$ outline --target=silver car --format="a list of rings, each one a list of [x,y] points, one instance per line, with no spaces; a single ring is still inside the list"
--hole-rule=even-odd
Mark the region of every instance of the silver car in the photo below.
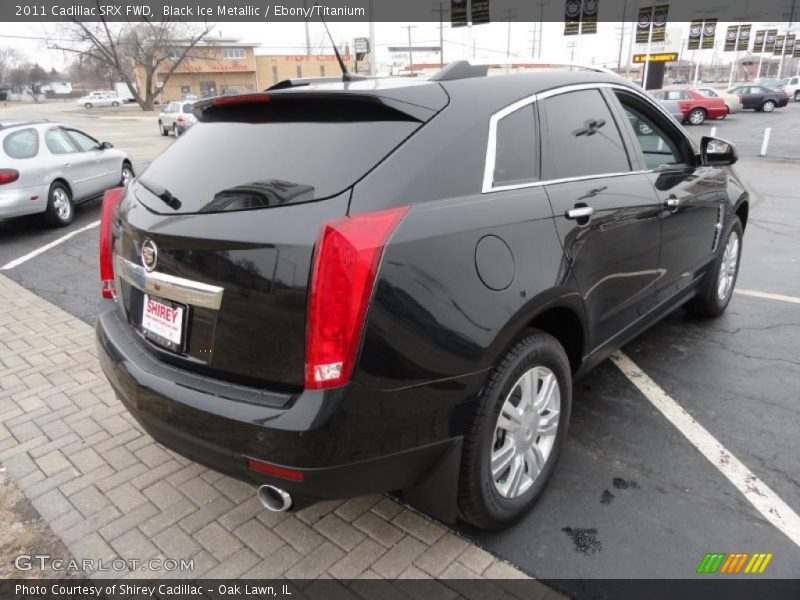
[[[174,101],[162,107],[158,117],[158,123],[161,134],[165,136],[171,133],[177,137],[183,133],[196,123],[196,119],[192,113],[193,103],[192,101],[181,100],[183,101]]]
[[[0,219],[39,213],[43,213],[46,221],[55,226],[65,226],[73,220],[75,204],[102,194],[107,189],[126,184],[135,176],[132,165],[126,153],[116,149],[108,142],[101,142],[83,132],[66,125],[45,121],[0,122]]]

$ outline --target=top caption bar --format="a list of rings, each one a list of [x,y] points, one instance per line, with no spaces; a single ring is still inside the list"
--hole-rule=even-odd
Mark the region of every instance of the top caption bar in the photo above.
[[[229,22],[296,22],[305,20],[401,22],[418,21],[438,22],[443,7],[445,23],[450,21],[449,13],[453,8],[462,15],[469,0],[354,0],[317,3],[312,0],[282,0],[278,3],[265,0],[3,0],[0,4],[0,18],[3,22],[112,21],[120,22],[150,20]],[[672,2],[640,0],[636,3],[624,0],[470,0],[485,13],[487,3],[490,22],[531,22],[536,21],[563,22],[569,4],[597,3],[597,21],[605,22],[634,21],[634,6],[668,6],[668,21],[675,22],[714,18],[721,22],[742,20],[748,22],[779,21],[798,21],[800,2],[792,15],[791,0],[760,0],[754,8],[752,1],[745,15],[744,2],[721,2],[717,0],[676,0]]]

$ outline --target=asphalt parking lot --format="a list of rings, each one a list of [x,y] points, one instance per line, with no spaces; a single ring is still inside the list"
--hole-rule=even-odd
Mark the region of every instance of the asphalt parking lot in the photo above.
[[[516,526],[500,533],[487,533],[460,526],[459,532],[523,571],[577,597],[592,597],[604,585],[599,581],[581,583],[575,579],[652,578],[691,578],[706,552],[766,552],[775,555],[763,577],[800,578],[800,454],[797,450],[800,422],[800,206],[796,195],[800,162],[800,103],[793,103],[770,114],[744,112],[688,129],[697,140],[716,126],[716,135],[735,142],[742,158],[735,168],[751,190],[751,207],[736,295],[724,316],[712,321],[697,319],[679,310],[623,349],[624,354],[658,387],[645,394],[635,383],[636,376],[608,361],[577,383],[568,444],[550,485],[533,511]],[[88,227],[99,219],[99,201],[81,206],[71,227],[61,230],[45,229],[33,218],[0,222],[0,268],[72,232],[87,228],[53,248],[0,273],[91,325],[97,300],[97,227]],[[42,105],[35,116],[62,120],[129,152],[138,171],[173,140],[159,136],[154,117],[142,117],[135,112],[89,115],[70,106]],[[663,392],[725,450],[713,455],[703,451],[656,406]],[[737,462],[745,467],[746,494],[726,476]],[[764,127],[773,127],[767,158],[758,157]],[[0,109],[3,118],[18,118],[26,108]]]

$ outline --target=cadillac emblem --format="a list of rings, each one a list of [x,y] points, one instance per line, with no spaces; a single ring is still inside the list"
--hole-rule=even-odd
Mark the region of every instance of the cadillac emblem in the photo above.
[[[158,254],[157,245],[149,238],[142,243],[141,258],[142,264],[148,272],[153,271],[156,267]]]

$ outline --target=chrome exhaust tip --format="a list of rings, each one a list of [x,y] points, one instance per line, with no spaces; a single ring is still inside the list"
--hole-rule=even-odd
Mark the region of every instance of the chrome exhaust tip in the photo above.
[[[293,502],[289,493],[284,490],[274,486],[265,484],[257,487],[257,497],[261,504],[267,509],[274,512],[284,512],[291,508]]]

